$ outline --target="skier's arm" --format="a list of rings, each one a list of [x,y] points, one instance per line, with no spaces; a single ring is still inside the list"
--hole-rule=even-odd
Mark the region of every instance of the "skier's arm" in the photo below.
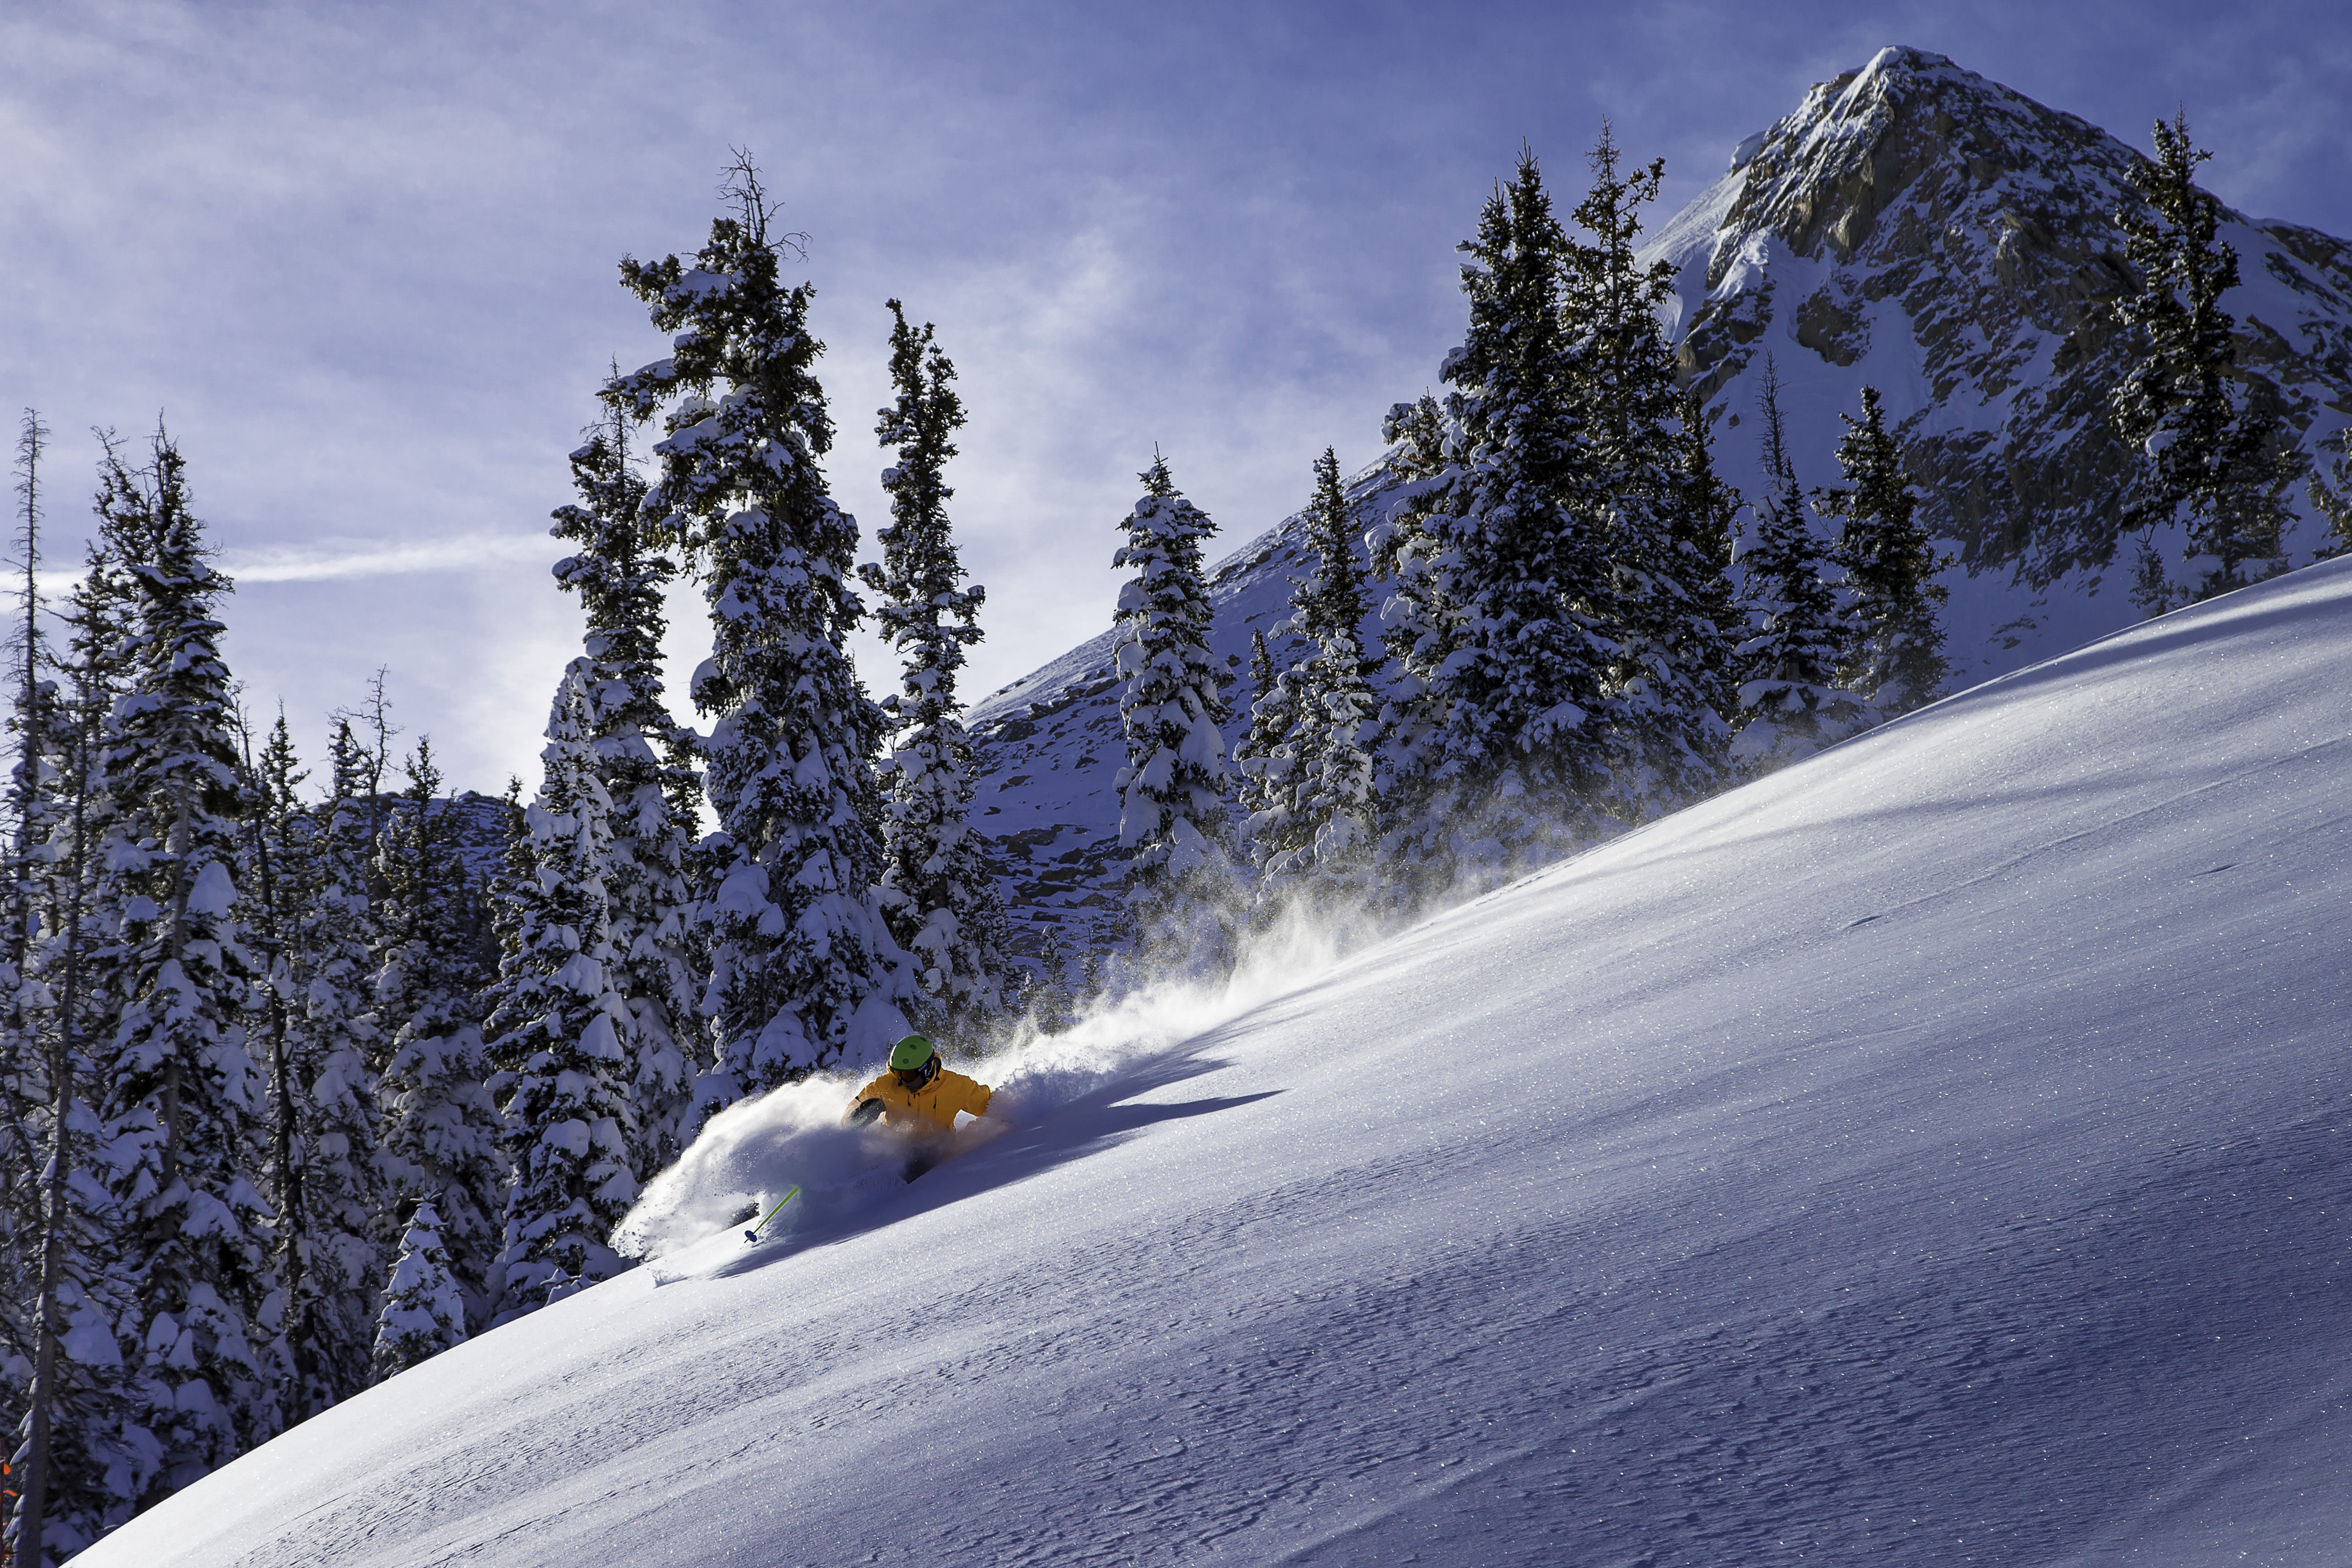
[[[854,1126],[868,1125],[887,1109],[887,1103],[879,1097],[887,1079],[878,1078],[868,1083],[855,1095],[845,1109],[844,1121]]]

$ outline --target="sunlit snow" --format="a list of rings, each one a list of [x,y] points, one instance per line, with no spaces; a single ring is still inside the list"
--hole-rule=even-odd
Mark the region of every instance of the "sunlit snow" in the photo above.
[[[647,1203],[656,1262],[456,1349],[281,1437],[142,1516],[80,1559],[90,1565],[1227,1562],[1257,1563],[2336,1563],[2352,1534],[2352,1071],[2344,1026],[2352,989],[2352,563],[2335,563],[2147,625],[1998,680],[1341,960],[1260,967],[1238,996],[1160,998],[1017,1062],[958,1064],[1007,1086],[1011,1128],[909,1186],[861,1176],[873,1152],[831,1126],[846,1079],[733,1110]],[[776,1243],[746,1247],[733,1213],[791,1178],[830,1192]]]

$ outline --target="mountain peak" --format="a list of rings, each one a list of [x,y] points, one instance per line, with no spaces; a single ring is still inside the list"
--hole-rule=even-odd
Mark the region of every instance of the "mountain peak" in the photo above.
[[[1895,45],[1880,51],[1866,66],[1812,87],[1799,108],[1766,132],[1744,164],[1749,174],[1726,227],[1772,232],[1797,256],[1849,261],[1874,233],[1881,214],[1927,176],[1958,173],[1979,189],[2023,174],[2041,184],[2067,184],[2070,175],[2088,175],[2095,198],[2120,197],[2134,153],[2076,117],[2050,110],[1932,53]],[[1709,282],[1719,283],[1733,258],[1719,251]]]
[[[1907,45],[1890,45],[1881,48],[1866,65],[1838,79],[1837,85],[1864,82],[1887,83],[1930,77],[1946,77],[1994,91],[2004,92],[2008,90],[1960,68],[1945,56]]]
[[[1772,353],[1790,390],[1790,438],[1800,450],[1829,451],[1863,382],[1877,385],[1903,426],[1927,524],[1956,545],[1972,577],[1996,569],[2034,595],[2072,575],[2065,597],[2095,596],[2117,549],[2118,497],[2128,458],[2109,430],[2104,404],[2129,351],[2114,328],[2113,302],[2136,285],[2117,215],[2143,205],[2130,176],[2142,155],[2079,117],[2046,107],[1927,51],[1897,45],[1811,90],[1794,111],[1741,146],[1725,180],[1661,230],[1652,251],[1677,268],[1681,369],[1718,418],[1735,426],[1754,400],[1747,380]],[[2280,224],[2259,227],[2232,213],[2223,236],[2238,250],[2243,284],[2225,302],[2239,322],[2240,362],[2253,395],[2276,399],[2290,429],[2307,445],[2342,421],[2331,410],[2352,357],[2352,274],[2341,242]],[[2019,606],[1981,592],[1987,624],[1955,627],[1955,647],[2013,632]],[[2130,617],[2116,601],[2088,616],[2066,616],[2069,633],[2097,636]]]

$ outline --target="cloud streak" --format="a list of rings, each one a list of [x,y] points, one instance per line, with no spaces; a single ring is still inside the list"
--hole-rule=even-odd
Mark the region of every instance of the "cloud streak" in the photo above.
[[[239,584],[352,581],[415,574],[472,571],[488,567],[553,563],[560,548],[549,540],[521,536],[490,536],[403,542],[331,551],[278,549],[224,552],[218,566]]]

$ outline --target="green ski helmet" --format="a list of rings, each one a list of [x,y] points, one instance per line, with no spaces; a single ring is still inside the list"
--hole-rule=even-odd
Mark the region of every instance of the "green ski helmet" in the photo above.
[[[910,1034],[898,1041],[892,1049],[889,1064],[892,1070],[904,1072],[919,1069],[935,1056],[936,1050],[932,1041],[926,1037]]]

